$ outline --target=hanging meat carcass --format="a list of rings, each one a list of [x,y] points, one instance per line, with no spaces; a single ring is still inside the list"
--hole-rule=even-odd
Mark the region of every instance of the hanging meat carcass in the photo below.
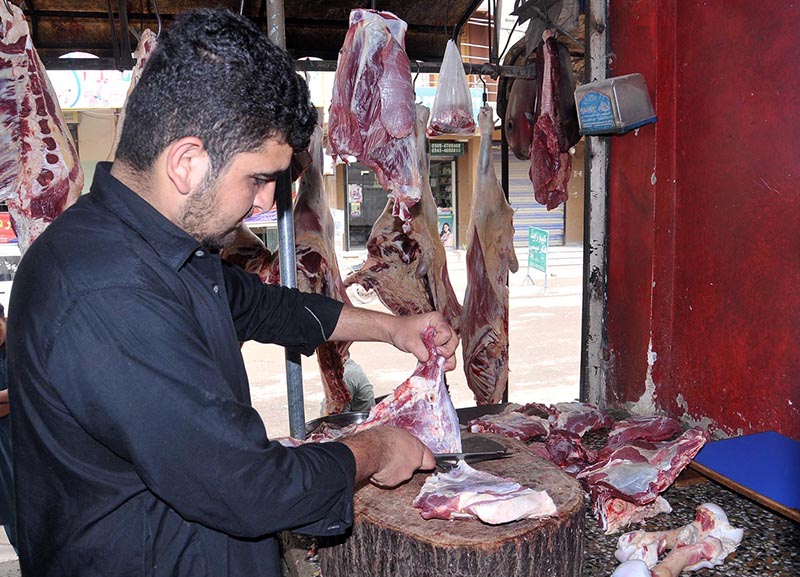
[[[136,63],[133,67],[131,74],[131,79],[126,98],[125,105],[131,93],[135,87],[149,58],[157,43],[157,38],[155,33],[148,29],[144,29],[134,52]],[[114,160],[121,135],[125,117],[125,106],[124,104],[116,123],[114,141],[110,152],[107,158],[108,162]]]
[[[368,258],[360,270],[345,279],[345,285],[360,284],[366,289],[374,289],[383,304],[396,315],[402,316],[437,311],[441,312],[450,325],[459,333],[461,322],[461,307],[450,282],[447,266],[446,252],[438,233],[438,221],[436,205],[430,186],[425,139],[429,110],[421,105],[417,105],[415,133],[417,138],[418,157],[415,161],[415,166],[421,177],[421,201],[409,211],[413,218],[407,224],[394,215],[391,200],[373,226],[367,244]]]
[[[323,156],[321,127],[317,127],[312,136],[310,146],[313,162],[303,175],[300,181],[294,211],[294,222],[298,289],[304,292],[322,294],[351,305],[341,278],[335,251],[335,226],[323,185]],[[344,381],[344,364],[350,342],[325,342],[315,349],[325,394],[325,414],[341,413],[353,399]],[[273,270],[277,269],[277,257],[273,265]]]
[[[241,223],[236,230],[236,235],[232,243],[225,247],[221,254],[222,258],[250,273],[257,274],[264,283],[271,284],[278,284],[279,279],[273,278],[273,260],[277,260],[277,254],[273,255],[258,236],[254,233],[250,229],[245,223]]]
[[[416,166],[417,153],[414,132],[415,115],[413,86],[408,58],[403,47],[407,24],[391,13],[357,8],[350,13],[350,25],[338,61],[334,82],[329,123],[329,153],[335,157],[354,157],[374,171],[379,182],[393,199],[393,214],[406,222],[411,219],[410,209],[421,197],[421,178]]]
[[[551,210],[568,199],[567,187],[571,173],[572,162],[569,150],[580,138],[574,101],[574,84],[568,50],[557,41],[551,30],[545,30],[542,42],[537,49],[536,65],[537,71],[537,100],[530,152],[531,163],[530,174],[536,200]]]
[[[508,296],[507,280],[508,272],[518,271],[518,262],[514,249],[513,210],[506,200],[503,190],[497,179],[492,158],[492,140],[493,120],[491,107],[483,107],[478,115],[481,135],[480,150],[467,243],[467,285],[462,316],[461,335],[467,384],[474,394],[478,404],[493,404],[501,401],[508,379]]]
[[[8,2],[0,2],[0,143],[0,199],[7,203],[11,221],[18,238],[20,251],[24,252],[45,228],[51,222],[79,197],[83,188],[84,177],[77,152],[54,91],[40,59],[33,46],[24,14],[18,7]]]
[[[294,210],[295,256],[297,271],[297,288],[302,292],[322,294],[351,305],[340,275],[334,244],[335,226],[324,189],[322,172],[323,160],[321,127],[317,127],[313,132],[309,148],[313,161],[300,180]],[[271,254],[258,237],[243,224],[237,231],[235,241],[223,251],[223,258],[260,277],[264,283],[280,284],[280,270],[278,253]],[[344,363],[350,342],[326,342],[319,346],[316,351],[325,397],[324,414],[342,413],[353,398],[344,381]]]

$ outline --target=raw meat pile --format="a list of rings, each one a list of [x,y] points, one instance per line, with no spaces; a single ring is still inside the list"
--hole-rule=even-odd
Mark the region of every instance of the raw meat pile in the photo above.
[[[537,102],[530,149],[531,166],[530,175],[536,200],[551,210],[568,199],[567,187],[571,173],[571,158],[569,150],[580,138],[577,128],[577,115],[574,103],[574,83],[567,49],[558,43],[552,31],[546,29],[541,43],[537,49]]]
[[[613,423],[608,415],[596,407],[583,403],[559,403],[547,406],[536,402],[523,406],[511,405],[501,414],[484,416],[469,423],[471,432],[492,432],[527,441],[538,438],[543,440],[528,445],[531,452],[553,462],[580,481],[592,499],[594,513],[607,535],[616,532],[628,525],[671,510],[670,504],[659,495],[669,487],[707,441],[709,435],[701,429],[693,428],[683,431],[676,420],[659,415],[637,416],[613,424],[605,447],[598,452],[584,447],[582,443],[583,436],[590,431],[609,428]]]
[[[448,471],[430,476],[413,502],[414,507],[421,509],[421,516],[426,519],[454,519],[477,518],[485,523],[494,525],[523,519],[554,515],[557,509],[552,499],[546,491],[537,491],[522,486],[512,480],[474,469],[461,460],[457,466]]]
[[[430,186],[425,129],[429,113],[426,107],[417,104],[415,128],[418,171],[421,175],[421,200],[409,211],[413,218],[410,222],[405,222],[394,215],[393,204],[391,200],[374,224],[367,245],[368,258],[360,270],[344,279],[345,285],[360,284],[365,288],[375,290],[383,304],[396,315],[403,316],[434,311],[441,312],[450,325],[459,333],[462,309],[453,289],[449,278],[445,249],[439,238],[437,209]]]
[[[131,78],[129,87],[126,96],[125,104],[127,104],[127,100],[138,82],[145,66],[157,43],[157,38],[155,33],[148,29],[144,29],[137,45],[134,55],[136,62],[131,72]],[[114,160],[121,135],[125,117],[125,112],[126,108],[124,104],[117,120],[113,144],[107,160],[112,161]]]
[[[404,41],[407,25],[392,13],[355,8],[350,14],[350,25],[338,61],[334,81],[329,124],[329,153],[335,157],[354,157],[374,171],[378,180],[394,199],[393,214],[408,222],[411,218],[410,209],[421,197],[421,179],[417,164],[418,153],[414,134],[415,110],[413,86],[409,61],[405,52]]]
[[[404,429],[412,433],[434,453],[461,453],[461,434],[457,415],[444,383],[444,358],[439,355],[433,340],[434,334],[432,327],[422,336],[429,352],[429,359],[424,363],[419,363],[415,372],[390,395],[371,409],[369,418],[354,428],[353,433],[378,425],[392,426]]]
[[[706,503],[697,507],[694,521],[682,527],[667,531],[653,532],[635,531],[624,534],[619,539],[615,557],[623,563],[613,572],[612,577],[677,577],[681,572],[714,567],[722,564],[729,554],[736,550],[743,537],[743,530],[731,526],[725,513],[720,507],[712,503]],[[670,552],[659,563],[659,557],[666,551]]]
[[[654,501],[674,481],[677,476],[691,461],[708,439],[708,434],[700,428],[693,428],[686,431],[675,440],[655,442],[643,439],[633,440],[606,453],[602,453],[597,462],[584,468],[576,476],[588,489],[592,497],[594,511],[607,533],[612,533],[628,524],[626,516],[618,514],[619,500],[645,507]]]
[[[0,127],[0,200],[7,202],[13,228],[17,235],[20,249],[23,253],[48,225],[81,195],[84,178],[77,152],[53,89],[40,59],[33,46],[24,14],[18,7],[8,2],[0,2]]]
[[[496,176],[492,156],[493,110],[489,107],[482,107],[479,114],[481,138],[476,180],[473,195],[472,210],[467,239],[467,287],[464,300],[461,328],[464,368],[469,388],[473,391],[477,404],[492,404],[500,402],[507,384],[508,374],[508,294],[507,279],[509,271],[515,272],[519,269],[513,243],[513,211]]]

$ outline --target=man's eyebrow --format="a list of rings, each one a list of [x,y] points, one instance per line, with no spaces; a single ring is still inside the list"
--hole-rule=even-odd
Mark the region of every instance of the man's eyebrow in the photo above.
[[[253,177],[264,179],[274,179],[285,170],[277,170],[272,172],[256,172],[250,174]]]

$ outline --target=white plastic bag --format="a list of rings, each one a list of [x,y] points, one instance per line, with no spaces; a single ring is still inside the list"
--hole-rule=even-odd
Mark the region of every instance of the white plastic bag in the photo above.
[[[448,40],[444,57],[439,75],[439,82],[431,114],[426,131],[428,136],[435,136],[445,134],[455,134],[470,135],[474,134],[476,127],[472,107],[472,102],[460,53],[454,41]]]

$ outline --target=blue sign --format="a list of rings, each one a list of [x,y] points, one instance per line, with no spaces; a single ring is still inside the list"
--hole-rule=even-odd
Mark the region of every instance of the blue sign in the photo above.
[[[592,91],[583,96],[578,104],[578,112],[580,120],[581,132],[586,133],[613,131],[617,128],[613,110],[611,100],[608,96],[602,93]]]

